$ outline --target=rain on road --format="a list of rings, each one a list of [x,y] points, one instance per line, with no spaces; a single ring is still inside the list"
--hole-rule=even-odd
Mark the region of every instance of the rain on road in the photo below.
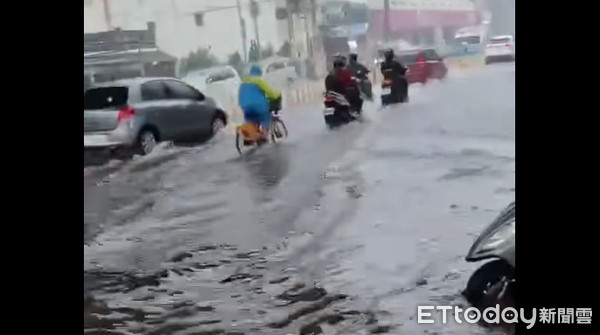
[[[326,131],[319,106],[301,111],[284,111],[283,116],[291,135],[281,144],[266,146],[246,156],[238,157],[232,136],[223,133],[206,145],[189,148],[163,148],[152,155],[124,163],[115,162],[84,172],[84,327],[89,334],[334,334],[403,333],[471,334],[490,333],[473,325],[416,324],[417,305],[465,305],[459,294],[475,266],[464,262],[464,255],[476,236],[514,196],[515,147],[514,64],[500,64],[477,71],[453,74],[447,80],[412,89],[410,104],[382,109],[374,104],[366,104],[365,122],[352,124],[335,131]]]

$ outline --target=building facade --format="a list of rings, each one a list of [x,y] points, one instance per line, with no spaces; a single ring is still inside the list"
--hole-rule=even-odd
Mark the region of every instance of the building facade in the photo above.
[[[461,27],[478,25],[482,21],[474,0],[368,0],[369,12],[369,23],[370,35],[376,39],[381,39],[387,34],[402,38],[416,44],[437,44],[453,37],[455,31]],[[385,1],[389,2],[388,27],[385,27]]]

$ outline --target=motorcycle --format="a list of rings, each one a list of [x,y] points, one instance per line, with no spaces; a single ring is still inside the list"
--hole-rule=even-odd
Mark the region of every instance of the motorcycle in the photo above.
[[[405,77],[409,70],[402,76],[401,75],[399,79],[403,81],[403,88],[397,87],[394,85],[394,81],[391,79],[389,75],[387,76],[384,75],[384,79],[381,86],[381,102],[382,106],[384,106],[395,103],[405,103],[409,101],[408,92],[408,83]]]
[[[483,265],[472,274],[462,294],[471,305],[478,307],[492,306],[497,303],[510,305],[514,301],[515,281],[515,204],[513,200],[500,214],[481,234],[472,245],[466,257],[466,262],[476,262],[484,260],[492,260]]]
[[[324,93],[324,116],[325,122],[330,129],[350,122],[359,118],[361,113],[353,111],[350,104],[344,95],[332,91]]]

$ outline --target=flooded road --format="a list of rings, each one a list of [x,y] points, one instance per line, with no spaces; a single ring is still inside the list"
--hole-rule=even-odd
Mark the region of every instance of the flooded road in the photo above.
[[[515,146],[514,65],[502,64],[474,72],[453,75],[444,81],[413,89],[410,104],[380,110],[376,105],[366,105],[365,122],[352,124],[335,131],[326,130],[319,107],[282,114],[291,136],[280,144],[266,146],[246,156],[238,157],[231,134],[221,134],[205,146],[188,148],[163,148],[147,157],[124,163],[116,162],[84,171],[84,326],[88,334],[363,334],[376,333],[441,334],[490,333],[474,325],[416,324],[417,305],[466,305],[459,294],[476,265],[464,263],[464,255],[477,235],[514,197]]]

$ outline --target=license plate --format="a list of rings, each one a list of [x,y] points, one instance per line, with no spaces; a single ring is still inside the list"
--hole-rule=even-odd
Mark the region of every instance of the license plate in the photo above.
[[[324,115],[333,115],[335,110],[334,108],[325,108],[324,111]]]
[[[382,95],[386,95],[391,94],[391,88],[382,88]]]

